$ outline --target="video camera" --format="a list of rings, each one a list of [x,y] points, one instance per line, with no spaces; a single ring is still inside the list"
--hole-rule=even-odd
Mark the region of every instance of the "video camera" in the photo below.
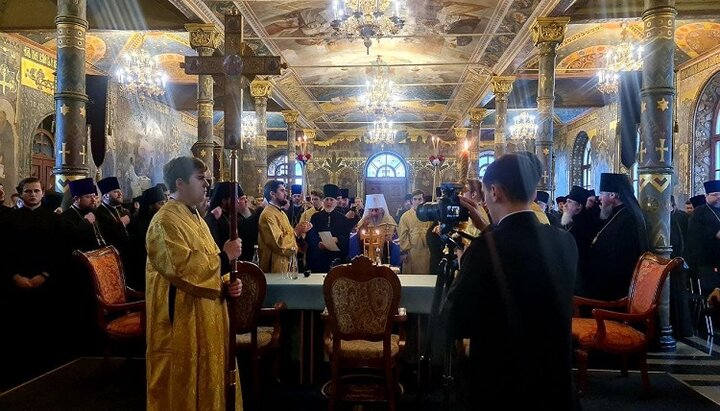
[[[443,182],[441,185],[441,195],[436,202],[425,203],[418,206],[416,212],[419,220],[425,222],[430,221],[439,222],[441,226],[441,233],[445,234],[457,228],[460,222],[468,221],[469,215],[468,210],[461,206],[459,199],[459,191],[463,189],[463,185],[459,183],[449,182]]]

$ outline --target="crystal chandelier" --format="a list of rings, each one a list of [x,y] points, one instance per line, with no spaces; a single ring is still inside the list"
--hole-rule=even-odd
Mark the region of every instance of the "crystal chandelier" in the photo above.
[[[530,140],[534,140],[537,132],[537,126],[535,122],[535,117],[525,112],[523,112],[514,118],[514,125],[509,127],[511,138],[519,142],[525,143]]]
[[[124,55],[122,62],[116,73],[117,79],[120,83],[121,91],[139,95],[142,99],[145,96],[153,97],[165,94],[165,84],[167,80],[167,76],[159,67],[157,59],[151,56],[143,47],[144,39],[143,35],[140,45],[137,49],[130,52]]]
[[[598,73],[598,88],[602,93],[609,94],[613,94],[617,92],[619,87],[619,71],[637,71],[642,69],[642,55],[643,49],[641,45],[636,45],[628,40],[628,28],[627,23],[623,23],[621,33],[621,43],[618,45],[609,49],[605,56],[605,61],[604,66]]]
[[[383,37],[394,35],[401,31],[404,26],[405,20],[401,15],[402,4],[400,0],[333,0],[334,20],[330,23],[336,35],[342,35],[352,40],[356,38],[362,38],[368,54],[374,36],[378,41]]]
[[[391,116],[396,111],[395,103],[396,99],[393,96],[393,81],[388,78],[389,71],[388,67],[382,60],[380,56],[377,56],[375,72],[371,81],[367,82],[366,89],[366,94],[362,96],[363,109],[366,114],[382,117]]]
[[[393,122],[383,117],[373,122],[372,127],[368,130],[364,141],[369,144],[378,144],[382,145],[389,144],[394,144],[396,131],[393,126]]]

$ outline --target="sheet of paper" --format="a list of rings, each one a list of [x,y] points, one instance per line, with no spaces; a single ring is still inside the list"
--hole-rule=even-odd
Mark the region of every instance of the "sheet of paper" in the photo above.
[[[340,251],[336,243],[336,238],[332,236],[331,232],[329,231],[320,231],[319,234],[320,238],[326,249],[326,250],[331,251]]]

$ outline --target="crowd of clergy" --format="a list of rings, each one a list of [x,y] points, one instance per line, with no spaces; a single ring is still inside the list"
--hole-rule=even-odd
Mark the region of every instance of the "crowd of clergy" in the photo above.
[[[147,254],[146,235],[154,214],[163,207],[169,196],[162,182],[144,191],[141,196],[127,201],[116,177],[107,177],[95,182],[91,177],[72,181],[65,196],[47,190],[37,178],[27,177],[13,188],[12,205],[6,205],[5,194],[9,187],[0,187],[0,228],[7,240],[0,270],[0,311],[4,328],[3,346],[6,364],[0,364],[4,376],[16,375],[32,361],[42,361],[46,356],[77,355],[97,346],[100,336],[96,323],[92,282],[86,268],[71,254],[75,250],[87,251],[111,245],[118,249],[129,288],[144,291]],[[285,273],[296,268],[301,272],[325,273],[335,265],[349,262],[356,254],[372,254],[377,263],[394,265],[403,274],[435,274],[445,247],[437,221],[420,221],[416,209],[430,198],[420,189],[407,194],[403,205],[392,214],[382,193],[349,199],[348,190],[329,183],[304,195],[303,187],[272,179],[265,184],[262,200],[247,196],[237,183],[217,182],[197,209],[220,249],[230,237],[230,214],[233,191],[237,188],[237,230],[243,246],[240,260],[256,262],[265,273]],[[564,228],[574,237],[579,253],[576,295],[611,301],[626,296],[637,257],[650,248],[646,221],[626,174],[603,173],[598,192],[574,185],[567,195],[551,199],[549,193],[538,191],[533,206],[538,221]],[[720,180],[705,182],[705,193],[692,197],[681,211],[673,202],[670,225],[673,256],[683,256],[691,274],[701,279],[706,293],[720,285]],[[461,205],[475,208],[479,217],[456,227],[470,238],[492,228],[493,222],[483,206],[482,181],[468,180]]]

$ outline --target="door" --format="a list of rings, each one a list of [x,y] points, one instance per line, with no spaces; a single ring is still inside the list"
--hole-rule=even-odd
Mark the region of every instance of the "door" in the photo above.
[[[391,152],[381,152],[370,158],[368,161],[365,172],[365,194],[384,194],[390,214],[394,217],[397,210],[402,204],[407,190],[407,175],[405,162],[399,154]]]
[[[39,155],[33,155],[32,162],[31,175],[35,177],[39,178],[45,190],[50,191],[54,190],[54,185],[55,181],[53,173],[53,169],[55,164],[55,160]]]
[[[397,209],[403,204],[407,184],[405,178],[376,178],[372,179],[368,178],[365,182],[365,194],[383,194],[387,203],[389,212],[394,219]]]

